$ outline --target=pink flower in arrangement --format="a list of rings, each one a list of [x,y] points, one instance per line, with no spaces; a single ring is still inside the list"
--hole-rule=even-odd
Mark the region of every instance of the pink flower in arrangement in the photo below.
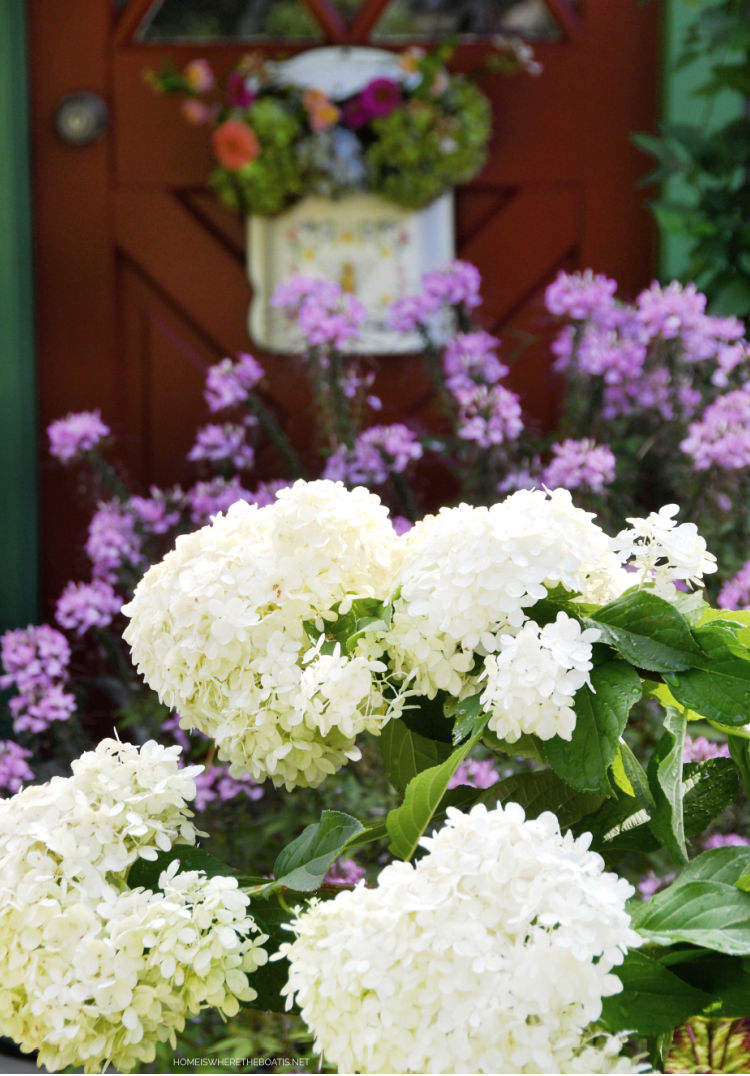
[[[238,71],[232,71],[227,79],[226,86],[226,98],[228,103],[231,107],[244,108],[249,108],[253,103],[255,99],[255,94],[246,77]]]
[[[310,87],[303,94],[303,105],[308,113],[308,119],[311,129],[316,132],[322,132],[335,124],[341,116],[339,108],[321,91]]]
[[[363,103],[361,97],[356,97],[345,104],[342,110],[342,114],[344,125],[353,130],[359,129],[369,123],[371,115]]]
[[[251,469],[254,462],[254,449],[246,442],[245,427],[234,424],[226,423],[222,425],[216,424],[207,424],[197,431],[196,440],[187,457],[191,461],[206,461],[217,462],[230,461],[237,470]]]
[[[718,834],[718,833],[706,838],[703,842],[703,848],[707,850],[725,847],[738,847],[750,845],[750,839],[735,833]]]
[[[211,66],[207,60],[200,58],[192,61],[187,64],[183,70],[183,74],[191,89],[197,93],[206,93],[213,89],[215,85],[215,77]]]
[[[569,439],[552,446],[552,458],[542,473],[541,482],[549,488],[589,489],[595,492],[602,492],[615,478],[616,459],[611,449],[605,445],[599,445],[589,438],[579,440]]]
[[[725,583],[719,594],[717,602],[718,607],[725,609],[738,610],[750,608],[750,561],[747,561],[740,569],[737,574]]]
[[[214,110],[204,103],[193,98],[186,98],[181,105],[181,110],[185,118],[193,125],[200,126],[207,124],[214,117]]]
[[[371,118],[385,117],[401,104],[402,96],[400,84],[395,80],[381,77],[373,80],[361,91],[360,100],[362,106]]]
[[[257,158],[260,153],[260,144],[255,131],[242,121],[229,119],[217,127],[212,133],[212,143],[215,155],[223,166],[232,171],[237,171]]]
[[[97,410],[72,413],[51,423],[47,430],[50,446],[50,453],[62,463],[73,459],[80,454],[93,450],[102,440],[110,434],[110,429],[102,422],[101,411]]]

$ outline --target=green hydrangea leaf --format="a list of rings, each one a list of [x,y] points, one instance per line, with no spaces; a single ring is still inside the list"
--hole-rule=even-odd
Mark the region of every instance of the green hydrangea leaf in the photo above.
[[[277,857],[273,867],[274,880],[267,890],[283,887],[303,892],[315,890],[321,885],[327,871],[349,841],[364,830],[363,824],[355,818],[343,812],[324,809],[319,822],[307,826],[299,836],[282,850]]]
[[[557,774],[576,789],[606,795],[611,791],[607,772],[617,753],[620,738],[632,706],[642,695],[641,679],[631,666],[621,661],[611,661],[594,667],[591,672],[591,688],[584,686],[576,694],[574,704],[576,723],[570,742],[557,737],[545,742],[544,747],[546,758]]]
[[[609,1032],[626,1031],[645,1036],[668,1032],[702,1009],[712,1001],[711,995],[686,983],[655,959],[638,950],[633,950],[627,953],[623,964],[614,970],[624,987],[622,992],[603,999],[601,1022]]]
[[[635,666],[646,670],[664,673],[689,669],[706,661],[706,656],[692,635],[689,623],[674,605],[645,589],[628,592],[591,615],[586,621],[587,626],[597,627],[603,636],[601,640],[616,648],[625,659]]]

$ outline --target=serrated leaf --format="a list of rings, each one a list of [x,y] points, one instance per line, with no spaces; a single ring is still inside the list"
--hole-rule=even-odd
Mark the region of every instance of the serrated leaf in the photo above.
[[[455,715],[453,734],[453,743],[455,747],[469,737],[473,736],[487,724],[489,714],[482,707],[480,702],[481,692],[461,700],[456,701],[446,712],[450,715]]]
[[[413,778],[407,786],[402,804],[389,812],[386,818],[386,827],[391,840],[390,849],[395,856],[405,860],[410,859],[416,850],[420,839],[432,820],[447,789],[450,778],[479,738],[478,734],[454,750],[444,762],[423,771]]]
[[[649,941],[659,945],[671,945],[682,942],[734,956],[750,956],[750,893],[741,892],[736,885],[739,878],[750,871],[750,847],[740,846],[706,851],[689,863],[675,882],[643,904],[630,906],[633,926]]]
[[[611,1032],[626,1031],[645,1036],[669,1032],[675,1027],[703,1009],[712,999],[711,995],[686,983],[658,961],[637,950],[628,951],[623,964],[613,970],[624,986],[622,992],[603,999],[601,1019],[604,1027]]]
[[[556,816],[563,832],[598,808],[603,799],[596,795],[577,791],[564,782],[552,770],[539,770],[526,773],[516,774],[502,780],[480,794],[478,800],[491,808],[500,803],[517,802],[523,807],[527,818],[534,818],[549,810]]]
[[[280,852],[274,864],[274,880],[268,887],[268,892],[281,886],[302,892],[314,890],[321,885],[328,869],[351,839],[362,832],[365,827],[355,818],[341,811],[323,810],[320,821],[306,827],[300,835]]]
[[[410,780],[420,772],[444,761],[451,752],[450,745],[427,738],[413,731],[400,720],[392,720],[386,724],[379,738],[379,746],[388,778],[397,790],[403,793]]]
[[[729,758],[712,758],[700,762],[690,763],[683,766],[683,806],[684,828],[686,837],[693,837],[702,834],[711,822],[736,800],[738,792],[738,778],[736,770]]]
[[[687,862],[683,809],[682,761],[686,723],[684,716],[670,707],[664,719],[664,734],[658,743],[649,762],[648,771],[649,783],[654,801],[654,808],[649,822],[651,830],[673,857],[683,863]]]
[[[576,693],[574,704],[576,722],[570,742],[557,737],[544,742],[544,751],[547,759],[557,774],[576,789],[607,795],[610,791],[607,772],[617,753],[620,736],[626,724],[630,709],[641,696],[642,690],[640,678],[634,669],[624,662],[615,660],[593,668],[590,675],[592,687],[585,686]]]
[[[638,590],[628,592],[591,615],[586,621],[587,625],[599,628],[603,641],[615,647],[624,658],[632,664],[649,671],[664,672],[690,669],[697,663],[705,661],[705,655],[692,635],[688,621],[673,605],[649,591]]]
[[[140,887],[154,891],[158,889],[159,877],[173,861],[179,860],[179,872],[202,871],[209,877],[218,876],[232,876],[237,874],[232,868],[198,846],[177,844],[167,851],[158,851],[153,859],[140,858],[133,863],[128,874],[128,885],[131,889]]]
[[[709,720],[713,720],[729,726],[740,726],[750,721],[750,659],[742,658],[735,654],[731,654],[724,658],[714,658],[706,669],[696,668],[677,673],[664,673],[664,679],[671,693],[680,704]]]

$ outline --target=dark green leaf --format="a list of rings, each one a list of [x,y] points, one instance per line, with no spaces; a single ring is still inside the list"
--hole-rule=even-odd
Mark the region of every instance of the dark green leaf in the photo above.
[[[432,820],[446,791],[449,781],[458,766],[468,754],[478,739],[478,734],[454,750],[444,762],[423,771],[411,780],[407,787],[402,804],[389,812],[386,818],[386,826],[391,839],[390,848],[394,855],[406,860],[412,857],[417,848],[419,840]]]
[[[724,658],[714,658],[707,669],[694,668],[684,672],[664,674],[664,679],[674,697],[684,706],[707,718],[725,725],[736,726],[743,725],[750,721],[750,659],[740,657],[734,653]]]
[[[631,909],[633,925],[647,940],[656,944],[667,945],[684,942],[730,955],[750,956],[750,894],[738,890],[736,883],[743,874],[750,872],[750,847],[740,846],[706,851],[690,862],[675,882],[643,904],[634,904]]]
[[[556,737],[544,743],[545,755],[555,771],[568,783],[577,789],[606,795],[611,792],[607,772],[617,752],[620,736],[625,726],[631,708],[641,696],[642,690],[640,678],[633,668],[624,662],[615,660],[593,668],[591,672],[592,688],[585,686],[576,693],[574,704],[576,723],[570,742]]]
[[[730,755],[738,770],[740,775],[744,792],[746,796],[750,796],[750,741],[744,737],[728,735],[728,742]]]
[[[410,780],[420,772],[444,761],[451,752],[450,745],[424,737],[413,731],[400,720],[393,720],[387,723],[379,739],[379,745],[388,778],[397,790],[403,793]]]
[[[481,692],[456,702],[451,706],[446,708],[446,714],[455,715],[455,721],[453,735],[453,741],[454,747],[475,734],[487,724],[488,715],[486,711],[482,709],[480,701]]]
[[[527,818],[534,818],[549,810],[556,815],[562,831],[567,830],[585,816],[596,810],[602,801],[600,796],[577,791],[564,782],[552,770],[540,770],[531,772],[512,775],[482,792],[478,800],[493,808],[498,803],[517,802],[523,807]]]
[[[263,1011],[286,1012],[286,1003],[280,992],[288,980],[289,972],[289,962],[285,959],[269,961],[250,976],[250,985],[256,991],[257,997],[246,1004],[246,1007]],[[269,939],[262,944],[270,955],[278,951],[281,944],[291,940],[292,936],[289,931],[283,929],[283,924],[290,921],[290,912],[282,907],[272,896],[267,900],[251,900],[250,912],[259,929]],[[299,1012],[295,1004],[292,1011]]]
[[[236,871],[198,846],[176,844],[171,850],[157,852],[155,858],[147,860],[140,858],[133,863],[128,874],[128,885],[131,889],[140,887],[157,891],[160,874],[175,860],[179,860],[181,872],[202,871],[208,876],[236,876]]]
[[[347,843],[365,829],[360,821],[340,811],[323,810],[320,821],[307,826],[300,835],[279,853],[273,868],[274,881],[269,888],[284,887],[302,892],[314,890],[320,886],[328,869]]]
[[[712,758],[700,762],[690,763],[683,766],[683,810],[685,835],[690,838],[703,833],[711,822],[736,800],[738,792],[738,781],[736,769],[730,759],[722,758]]]
[[[683,784],[682,780],[683,750],[686,725],[686,719],[674,709],[669,708],[664,719],[664,734],[658,743],[649,762],[648,771],[649,783],[654,801],[654,807],[649,824],[654,834],[675,859],[683,863],[687,862],[683,810]]]
[[[665,672],[689,669],[705,660],[705,655],[693,637],[687,620],[672,604],[648,591],[640,590],[629,592],[594,613],[586,622],[601,631],[603,640],[613,646],[633,665],[650,671]]]
[[[681,949],[666,952],[659,961],[676,972],[682,980],[710,994],[714,1000],[710,1015],[730,1019],[747,1016],[750,1011],[750,958],[735,957],[694,948]]]
[[[669,1031],[703,1009],[712,999],[710,995],[686,983],[656,960],[634,949],[626,955],[624,963],[613,970],[623,985],[623,992],[603,999],[602,1023],[609,1032],[627,1031],[640,1035],[654,1035]]]

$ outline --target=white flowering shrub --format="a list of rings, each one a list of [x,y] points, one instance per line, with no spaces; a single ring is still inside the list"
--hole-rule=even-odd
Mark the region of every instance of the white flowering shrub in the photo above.
[[[188,1017],[211,1005],[228,1016],[256,996],[247,976],[267,961],[263,938],[248,911],[249,899],[233,877],[178,870],[180,849],[196,840],[187,803],[195,796],[195,767],[179,768],[179,748],[164,748],[150,741],[141,748],[107,739],[75,763],[71,778],[55,777],[46,785],[30,787],[0,803],[0,1027],[26,1051],[39,1050],[39,1062],[54,1071],[81,1064],[86,1072],[99,1072],[110,1062],[125,1072],[154,1059],[157,1042],[174,1039]],[[127,886],[127,870],[139,859],[150,861],[171,849],[176,857],[158,876],[158,889]]]
[[[278,852],[271,876],[235,872],[199,852],[189,805],[195,794],[195,767],[180,768],[177,749],[106,742],[74,764],[72,777],[28,788],[0,805],[0,1027],[52,1068],[76,1063],[94,1072],[109,1060],[124,1072],[152,1059],[159,1042],[173,1042],[188,1017],[209,1006],[229,1018],[242,1006],[299,1010],[329,1064],[360,1072],[592,1073],[662,1071],[670,1032],[693,1016],[744,1018],[750,987],[750,839],[706,844],[700,834],[750,787],[750,615],[711,609],[698,588],[716,564],[700,534],[669,504],[611,537],[562,490],[522,490],[491,506],[446,508],[398,536],[377,496],[325,480],[283,488],[265,508],[239,503],[178,544],[144,576],[127,608],[127,638],[144,679],[190,728],[210,736],[233,777],[315,788],[360,754],[359,737],[372,735],[397,805],[370,809],[364,819],[330,808]],[[622,875],[641,851],[655,851],[669,864],[671,884],[640,901]],[[644,705],[662,729],[646,758],[630,750],[630,730]],[[384,868],[363,882],[356,852],[369,844]],[[694,723],[721,748],[690,754]],[[458,776],[487,763],[488,781],[461,784]],[[20,677],[27,639],[14,641]],[[348,883],[329,869],[346,862]]]
[[[633,1064],[613,1069],[611,1052],[587,1042],[587,1027],[601,1016],[602,998],[622,990],[613,970],[641,939],[631,928],[624,901],[634,892],[628,884],[605,870],[600,856],[588,850],[589,839],[561,835],[556,817],[548,813],[528,822],[517,803],[489,811],[481,804],[465,814],[449,808],[447,825],[433,836],[419,841],[428,852],[414,865],[396,862],[384,868],[374,889],[361,884],[330,901],[314,902],[291,923],[296,939],[280,947],[291,968],[285,995],[297,1001],[321,1051],[344,1072],[469,1072],[488,1073],[640,1071]]]
[[[399,547],[387,511],[376,496],[361,488],[349,492],[342,484],[323,480],[282,489],[273,505],[260,509],[240,501],[199,531],[179,538],[175,549],[145,574],[125,612],[132,620],[125,633],[138,668],[163,701],[181,713],[183,728],[197,728],[216,739],[220,757],[231,764],[231,772],[288,787],[314,786],[360,754],[354,739],[364,731],[375,733],[402,707],[399,695],[387,694],[382,638],[375,632],[364,633],[351,650],[324,646],[326,626],[347,614],[354,598],[384,600],[392,591]]]

